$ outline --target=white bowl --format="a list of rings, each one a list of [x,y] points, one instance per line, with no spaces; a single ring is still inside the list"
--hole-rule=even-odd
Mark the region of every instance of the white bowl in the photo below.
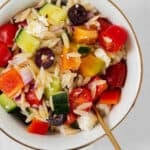
[[[142,60],[140,48],[134,31],[131,25],[126,17],[120,9],[120,8],[115,5],[112,1],[108,0],[87,0],[97,7],[97,8],[113,22],[126,28],[129,34],[130,39],[129,39],[127,47],[128,51],[127,61],[128,69],[128,73],[126,83],[122,93],[122,95],[120,103],[114,107],[107,119],[110,127],[112,129],[114,128],[122,122],[129,112],[134,105],[138,94],[140,89],[142,77],[143,70],[142,69]],[[11,138],[20,143],[29,147],[39,149],[50,149],[55,150],[60,149],[64,150],[65,149],[73,149],[78,147],[82,147],[91,143],[95,141],[104,135],[104,131],[98,125],[92,130],[88,132],[81,132],[77,134],[70,136],[56,135],[48,135],[44,136],[29,134],[26,130],[24,126],[22,125],[10,115],[5,112],[1,107],[0,109],[0,127],[3,132]],[[11,0],[8,4],[0,10],[0,24],[5,22],[16,13],[21,10],[31,5],[38,0],[23,0],[21,1]]]

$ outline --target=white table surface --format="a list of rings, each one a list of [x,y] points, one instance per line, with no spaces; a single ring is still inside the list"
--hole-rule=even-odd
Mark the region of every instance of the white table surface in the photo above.
[[[150,116],[149,118],[150,112],[150,102],[149,98],[150,88],[150,84],[149,80],[150,76],[150,67],[149,69],[150,61],[150,8],[150,1],[146,0],[112,0],[115,2],[119,5],[128,17],[132,24],[137,34],[142,50],[143,54],[144,66],[144,77],[143,86],[140,95],[136,104],[134,108],[125,120],[118,128],[114,130],[114,134],[117,138],[123,150],[150,150]],[[29,149],[23,146],[16,143],[0,132],[0,150],[29,150]],[[113,148],[107,138],[105,137],[96,143],[85,149],[90,150],[113,150]]]

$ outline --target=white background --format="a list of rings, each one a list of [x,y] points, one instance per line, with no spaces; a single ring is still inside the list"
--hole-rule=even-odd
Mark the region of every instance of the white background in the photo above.
[[[150,74],[149,63],[150,57],[150,1],[146,0],[112,0],[115,2],[119,5],[128,17],[132,24],[137,34],[141,47],[143,55],[144,65],[144,77],[142,89],[139,96],[136,104],[133,110],[132,111],[125,120],[118,128],[114,130],[114,134],[118,140],[123,150],[150,150],[150,98],[149,100],[150,86],[149,80]],[[0,150],[29,150],[29,149],[18,144],[13,141],[0,132]],[[105,137],[96,143],[87,148],[89,150],[113,150],[113,148],[107,138]]]

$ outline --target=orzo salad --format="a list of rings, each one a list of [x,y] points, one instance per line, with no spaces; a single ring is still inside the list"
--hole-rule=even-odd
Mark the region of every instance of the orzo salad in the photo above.
[[[93,6],[90,4],[80,0],[42,0],[37,5],[28,8],[17,14],[7,23],[0,26],[0,104],[3,109],[11,115],[24,123],[29,133],[41,134],[44,135],[48,133],[59,132],[65,135],[74,134],[83,130],[91,130],[97,123],[97,119],[92,109],[95,105],[103,117],[107,116],[113,107],[118,104],[121,98],[122,89],[125,83],[127,73],[126,56],[127,53],[126,46],[128,35],[124,28],[114,23]]]

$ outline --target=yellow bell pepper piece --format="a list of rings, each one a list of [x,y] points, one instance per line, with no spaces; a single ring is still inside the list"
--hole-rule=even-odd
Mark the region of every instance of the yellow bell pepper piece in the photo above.
[[[99,73],[100,73],[104,70],[105,66],[105,62],[101,59],[94,56],[94,55],[91,54],[87,56],[82,58],[81,64],[80,67],[80,71],[82,75],[86,77],[90,77],[94,76]]]

